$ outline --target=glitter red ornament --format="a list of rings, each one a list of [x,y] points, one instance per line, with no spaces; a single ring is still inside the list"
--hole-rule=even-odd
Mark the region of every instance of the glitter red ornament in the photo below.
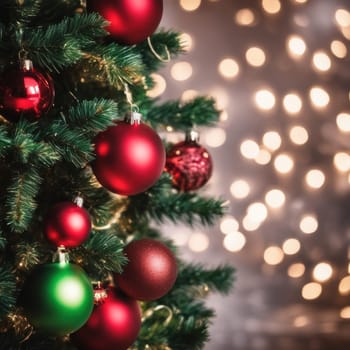
[[[173,186],[182,191],[189,191],[198,189],[205,185],[210,178],[212,173],[212,160],[210,155],[207,150],[198,143],[199,136],[197,132],[192,130],[191,132],[187,133],[185,141],[180,142],[172,146],[170,150],[167,152],[165,169],[172,177]]]
[[[91,220],[87,211],[82,207],[72,202],[66,201],[55,204],[49,211],[45,219],[44,226],[44,235],[51,243],[58,247],[61,246],[68,248],[76,247],[83,243],[89,236],[91,229]]]
[[[109,288],[107,296],[102,303],[95,305],[94,309],[89,319],[84,326],[75,333],[71,335],[71,340],[78,350],[126,350],[136,339],[141,326],[141,312],[137,301],[128,297],[120,291],[114,288]]]
[[[11,121],[18,121],[21,115],[30,120],[35,120],[39,118],[50,109],[53,103],[55,92],[52,80],[49,76],[44,74],[33,68],[33,63],[29,60],[22,60],[19,68],[13,68],[13,67],[5,69],[0,78],[0,113],[7,119]]]
[[[165,160],[165,151],[161,140],[157,133],[150,127],[139,121],[140,115],[134,112],[133,117],[135,122],[120,121],[103,132],[97,135],[95,139],[95,149],[96,157],[92,165],[93,171],[97,179],[104,187],[112,192],[123,195],[133,195],[143,192],[153,185],[159,178],[164,168]]]
[[[124,293],[133,298],[139,300],[148,301],[157,299],[165,295],[174,285],[177,275],[177,263],[175,257],[169,248],[162,243],[152,239],[142,239],[133,241],[126,246],[124,252],[129,261],[121,274],[115,272],[114,279],[116,284]]]
[[[156,29],[162,17],[163,9],[163,0],[103,0],[88,0],[87,6],[90,11],[98,12],[103,17],[110,23],[106,28],[109,32],[112,38],[118,43],[130,45],[140,43],[153,33]]]

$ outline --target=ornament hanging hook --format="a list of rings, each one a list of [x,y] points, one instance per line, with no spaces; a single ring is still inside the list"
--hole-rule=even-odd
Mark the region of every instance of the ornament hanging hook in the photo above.
[[[163,57],[158,54],[155,49],[151,41],[151,38],[149,37],[147,37],[147,42],[150,49],[154,56],[160,61],[165,63],[170,61],[171,58],[169,50],[167,46],[165,45],[164,44],[165,49],[166,57]]]
[[[153,314],[161,310],[164,310],[168,312],[168,315],[163,324],[167,327],[172,320],[174,315],[173,312],[170,307],[169,307],[165,305],[157,305],[155,308],[146,310],[142,319],[142,321],[153,316]]]
[[[133,113],[134,112],[138,113],[139,112],[139,108],[135,103],[134,105],[132,94],[129,87],[127,83],[124,83],[124,93],[126,97],[128,104],[129,102],[131,112]]]

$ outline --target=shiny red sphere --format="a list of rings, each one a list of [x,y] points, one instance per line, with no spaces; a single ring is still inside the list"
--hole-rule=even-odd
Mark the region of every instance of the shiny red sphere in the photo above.
[[[212,172],[212,160],[210,155],[206,149],[194,141],[183,141],[176,144],[167,152],[165,169],[172,177],[173,186],[182,191],[189,191],[198,189],[207,183],[211,176]]]
[[[91,220],[89,214],[84,208],[80,207],[74,203],[66,201],[68,202],[61,202],[53,206],[49,211],[44,223],[44,235],[51,243],[58,247],[61,246],[68,248],[76,247],[83,243],[89,236],[91,229]]]
[[[114,278],[116,284],[124,293],[135,299],[139,300],[148,301],[157,299],[165,295],[174,285],[177,275],[177,263],[174,255],[169,248],[162,243],[152,239],[141,239],[130,242],[125,248],[124,253],[128,259],[128,262],[121,274],[115,273]]]
[[[25,116],[27,119],[34,120],[40,118],[42,114],[47,112],[51,107],[53,103],[55,93],[53,83],[50,77],[44,75],[40,72],[32,68],[13,68],[5,69],[0,78],[0,113],[7,119],[11,121],[18,121],[21,115]]]
[[[153,185],[160,177],[164,168],[165,160],[165,151],[161,140],[157,133],[151,128],[145,124],[132,124],[122,121],[104,131],[97,136],[95,140],[95,149],[96,157],[92,165],[93,171],[97,179],[104,187],[112,192],[123,195],[132,195],[143,192]]]
[[[88,0],[88,10],[97,12],[111,23],[105,28],[108,30],[112,38],[119,43],[130,45],[139,43],[144,40],[155,31],[162,17],[163,9],[163,0]]]
[[[113,288],[108,291],[108,295],[104,302],[95,306],[91,316],[85,325],[75,333],[71,334],[71,339],[74,345],[80,350],[126,350],[136,339],[141,326],[141,315],[140,308],[136,300],[132,299]]]

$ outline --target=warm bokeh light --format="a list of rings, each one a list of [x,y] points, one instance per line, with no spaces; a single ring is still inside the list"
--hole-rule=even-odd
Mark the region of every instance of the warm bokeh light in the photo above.
[[[280,264],[283,260],[284,258],[284,254],[281,248],[277,246],[269,246],[264,252],[264,260],[267,264],[272,265],[276,265]]]
[[[246,51],[245,56],[247,61],[249,65],[256,67],[260,67],[263,66],[266,61],[266,55],[263,49],[259,47],[251,47]]]
[[[312,234],[316,232],[318,228],[318,221],[315,215],[309,214],[305,214],[301,219],[299,223],[299,227],[302,232],[306,234]]]
[[[305,181],[308,186],[313,189],[318,189],[322,187],[324,185],[325,181],[325,173],[318,169],[312,169],[307,172],[305,177]]]
[[[311,282],[303,286],[302,291],[302,297],[306,300],[312,300],[316,299],[321,295],[322,291],[322,287],[319,283],[313,282]]]
[[[312,62],[315,69],[321,72],[325,72],[329,70],[331,67],[331,60],[327,53],[323,51],[318,51],[313,54]]]
[[[183,81],[187,80],[192,76],[193,70],[192,66],[189,62],[181,61],[183,62],[178,62],[174,64],[171,68],[171,75],[174,80],[179,81]]]
[[[277,14],[281,9],[281,4],[279,0],[262,0],[262,6],[264,11],[269,14]]]
[[[256,92],[254,96],[254,100],[256,105],[259,109],[267,111],[273,109],[275,105],[276,101],[276,99],[275,95],[271,90],[267,89],[261,89]]]
[[[201,4],[201,0],[180,0],[180,6],[186,11],[194,11],[198,9]]]
[[[198,96],[199,94],[199,92],[197,90],[189,89],[183,92],[181,96],[181,100],[185,102],[188,101],[192,100]]]
[[[188,245],[191,251],[199,253],[199,252],[203,252],[207,250],[209,246],[209,240],[208,236],[203,233],[197,232],[193,233],[192,233],[188,241]]]
[[[247,158],[248,159],[253,159],[257,157],[260,149],[258,144],[254,141],[250,139],[247,139],[242,142],[240,146],[240,151],[243,157]]]
[[[232,79],[236,77],[239,73],[239,66],[236,60],[232,58],[226,58],[222,60],[221,60],[218,66],[218,70],[221,76],[227,79]]]
[[[319,282],[323,282],[327,281],[331,278],[333,273],[333,269],[331,265],[330,264],[325,262],[320,262],[322,263],[318,263],[314,268],[312,273],[315,280]]]
[[[344,9],[340,8],[342,9],[337,9],[335,13],[335,19],[337,24],[342,27],[349,27],[350,25],[350,13],[348,10]]]
[[[180,37],[180,41],[183,49],[186,51],[190,51],[193,47],[193,39],[191,35],[187,33],[181,33]]]
[[[290,265],[288,269],[288,276],[292,278],[299,278],[303,276],[305,272],[305,265],[302,263],[295,263],[291,265]]]
[[[230,187],[230,191],[233,197],[240,199],[246,198],[250,193],[250,186],[248,182],[242,179],[240,179],[233,182]]]
[[[339,284],[338,289],[339,293],[344,296],[346,296],[350,295],[350,276],[343,277]]]
[[[346,112],[342,112],[337,115],[336,120],[337,126],[340,131],[345,133],[350,132],[350,113]]]
[[[293,322],[293,326],[297,328],[302,328],[306,326],[310,323],[310,319],[306,316],[302,315],[303,316],[299,316],[295,317],[294,321]]]
[[[277,172],[281,173],[282,174],[287,174],[291,172],[293,170],[294,166],[294,161],[291,157],[290,155],[283,153],[278,155],[277,155],[275,159],[274,160],[274,166]]]
[[[210,147],[215,148],[222,146],[225,143],[226,139],[226,132],[224,129],[220,128],[209,128],[211,129],[207,130],[204,136],[204,140],[206,144]]]
[[[309,96],[311,100],[312,105],[317,108],[326,108],[330,101],[330,97],[327,91],[321,87],[315,86],[311,88],[309,92]]]
[[[283,191],[279,189],[272,189],[265,194],[265,201],[268,206],[272,208],[279,208],[283,206],[285,202],[286,198],[286,197]]]
[[[346,172],[350,171],[350,155],[347,153],[343,152],[339,152],[335,154],[333,158],[333,163],[336,169],[340,172]]]
[[[307,129],[299,125],[296,125],[291,128],[289,132],[289,136],[292,142],[297,145],[301,145],[305,144],[308,140],[309,139],[309,135]]]
[[[345,44],[341,41],[337,40],[334,40],[331,42],[330,49],[334,56],[335,56],[338,58],[345,58],[347,55],[347,48]]]
[[[306,50],[306,44],[302,37],[301,37],[297,35],[292,35],[288,37],[287,42],[287,48],[289,55],[293,58],[299,58],[305,54]]]
[[[260,223],[266,220],[268,213],[267,208],[264,203],[258,202],[254,202],[249,205],[247,209],[247,216],[253,221],[259,222]]]
[[[265,147],[272,151],[275,151],[279,149],[281,145],[282,141],[282,139],[280,135],[277,131],[269,131],[265,133],[264,134],[262,140],[263,143]]]
[[[290,93],[286,95],[285,95],[283,99],[283,106],[285,110],[287,113],[292,115],[297,114],[301,111],[302,107],[302,100],[300,96],[298,94],[294,93]]]
[[[238,222],[234,217],[230,216],[227,216],[223,218],[220,223],[220,229],[223,234],[227,234],[235,232],[237,232],[239,228],[239,224]]]
[[[285,240],[283,244],[283,252],[287,255],[294,255],[298,253],[300,251],[301,245],[299,240],[292,238]]]
[[[151,98],[155,98],[158,97],[163,94],[166,89],[167,84],[166,83],[166,79],[165,81],[164,77],[159,74],[155,73],[152,73],[151,76],[154,82],[154,87],[150,90],[147,92],[147,96]]]
[[[264,165],[268,164],[271,160],[271,153],[264,149],[260,149],[258,154],[255,159],[255,161],[257,164]]]
[[[237,252],[242,250],[246,243],[246,237],[240,232],[234,232],[226,235],[223,241],[223,244],[226,249],[231,252]]]
[[[350,306],[345,306],[347,307],[343,307],[340,312],[340,317],[343,319],[350,319]]]
[[[249,216],[247,215],[243,218],[242,223],[242,225],[245,230],[248,231],[254,231],[258,229],[261,225],[261,222],[255,221]]]
[[[243,9],[238,10],[236,14],[235,15],[235,23],[241,26],[251,26],[255,24],[255,15],[253,11],[251,9],[247,8],[243,8]]]

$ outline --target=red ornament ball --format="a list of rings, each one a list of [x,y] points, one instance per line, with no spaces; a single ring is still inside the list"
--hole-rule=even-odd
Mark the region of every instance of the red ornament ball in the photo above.
[[[107,298],[101,303],[95,306],[93,311],[89,319],[83,327],[71,335],[71,339],[74,345],[80,350],[126,350],[136,339],[141,326],[141,315],[140,308],[136,300],[130,298],[113,287],[108,292]]]
[[[169,248],[162,243],[152,239],[142,239],[133,241],[126,246],[124,252],[128,259],[128,263],[121,274],[114,274],[114,279],[118,287],[126,294],[135,299],[139,300],[148,301],[157,299],[165,295],[174,285],[177,275],[177,265],[175,257]]]
[[[130,45],[139,43],[144,40],[155,31],[162,17],[163,9],[163,0],[103,0],[88,0],[88,9],[91,11],[97,12],[111,23],[106,27],[112,38],[118,43]]]
[[[58,203],[49,210],[44,223],[44,235],[51,243],[58,247],[61,246],[68,248],[76,247],[83,243],[89,236],[91,229],[91,220],[89,214],[84,208],[79,206],[74,203],[68,201]]]
[[[160,177],[164,168],[165,160],[165,151],[161,140],[157,133],[151,128],[145,124],[131,124],[125,121],[121,121],[110,127],[105,131],[97,135],[95,142],[95,149],[96,157],[92,165],[93,171],[98,181],[106,188],[112,192],[123,195],[133,195],[143,192],[153,185]]]
[[[167,152],[165,169],[172,177],[173,186],[178,189],[185,192],[198,189],[207,183],[211,176],[212,172],[212,160],[210,155],[207,150],[195,141],[187,141],[187,140],[176,144]]]
[[[55,93],[53,83],[51,78],[34,69],[31,61],[25,60],[20,68],[11,68],[5,69],[0,78],[0,113],[7,119],[11,121],[18,121],[21,115],[25,116],[28,120],[35,120],[39,118],[50,109],[53,103]]]

